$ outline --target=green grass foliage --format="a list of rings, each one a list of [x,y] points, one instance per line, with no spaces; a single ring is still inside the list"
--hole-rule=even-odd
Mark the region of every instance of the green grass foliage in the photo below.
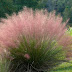
[[[56,41],[52,40],[49,39],[49,40],[37,42],[37,41],[33,39],[34,40],[29,40],[29,44],[27,41],[25,37],[24,36],[22,41],[20,41],[20,43],[17,48],[11,48],[10,51],[10,55],[13,59],[11,62],[11,66],[12,68],[13,66],[12,71],[21,72],[23,72],[31,70],[31,72],[44,71],[52,69],[54,66],[60,63],[61,63],[61,62],[65,57],[64,56],[64,52],[62,51],[62,47],[58,45]],[[31,57],[29,59],[25,58],[24,55],[27,54]]]

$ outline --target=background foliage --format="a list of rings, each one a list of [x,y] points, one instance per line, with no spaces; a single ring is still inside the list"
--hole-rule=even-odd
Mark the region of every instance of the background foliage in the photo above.
[[[41,2],[45,5],[43,7],[45,8],[50,12],[54,10],[55,10],[57,14],[60,13],[63,18],[63,21],[66,21],[69,17],[69,23],[67,23],[71,26],[72,26],[71,22],[72,24],[72,12],[71,14],[72,10],[72,0],[45,0],[47,1],[43,0],[43,2]]]
[[[22,9],[24,7],[22,6],[27,6],[27,7],[35,9],[36,8],[40,8],[38,9],[42,8],[39,6],[41,0],[0,0],[0,17],[6,17],[5,13],[6,15],[6,13],[10,15],[14,12],[16,12],[16,13]]]
[[[72,26],[71,22],[72,24],[72,12],[71,14],[72,10],[72,0],[0,0],[0,17],[7,17],[5,15],[6,13],[10,15],[14,12],[16,12],[16,13],[22,9],[24,5],[25,6],[26,6],[30,8],[37,9],[46,9],[50,12],[54,10],[55,10],[57,14],[60,13],[62,15],[63,19],[63,21],[65,21],[69,18],[70,19],[68,24],[71,26]]]

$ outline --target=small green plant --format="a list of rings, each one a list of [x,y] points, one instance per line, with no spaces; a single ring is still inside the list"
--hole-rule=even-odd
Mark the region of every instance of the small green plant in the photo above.
[[[71,26],[68,30],[68,32],[72,37],[72,29]]]
[[[4,58],[3,60],[1,57],[0,62],[0,72],[10,72],[9,69],[10,61],[6,61],[8,60]]]

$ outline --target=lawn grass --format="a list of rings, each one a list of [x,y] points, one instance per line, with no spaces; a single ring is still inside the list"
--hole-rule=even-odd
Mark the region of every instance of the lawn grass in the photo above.
[[[71,63],[65,62],[56,67],[51,71],[49,72],[72,72],[72,61],[69,62]]]

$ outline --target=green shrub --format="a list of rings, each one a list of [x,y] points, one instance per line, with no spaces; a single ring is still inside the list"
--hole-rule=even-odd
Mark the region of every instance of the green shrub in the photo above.
[[[71,37],[72,35],[72,28],[70,27],[67,32]]]

